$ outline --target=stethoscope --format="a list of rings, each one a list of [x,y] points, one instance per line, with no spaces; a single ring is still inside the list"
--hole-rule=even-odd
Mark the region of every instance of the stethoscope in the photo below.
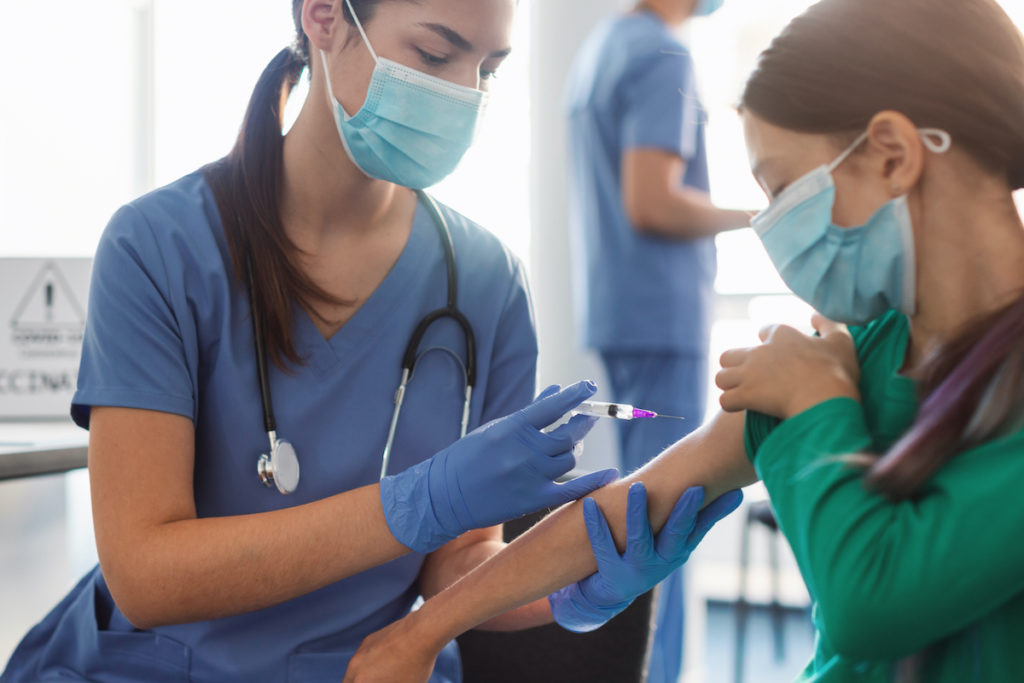
[[[418,199],[427,210],[437,230],[444,254],[447,279],[447,302],[445,306],[426,315],[415,328],[404,352],[400,383],[394,395],[394,408],[382,457],[381,480],[386,476],[392,453],[396,431],[409,382],[413,379],[416,363],[430,351],[441,351],[451,355],[462,370],[465,382],[464,401],[460,427],[460,438],[467,434],[471,400],[476,378],[475,336],[469,321],[458,308],[457,272],[452,237],[446,220],[432,198],[421,190],[417,190]],[[301,475],[297,454],[291,443],[278,437],[271,396],[260,312],[252,302],[253,276],[251,265],[248,270],[251,313],[264,426],[270,445],[270,454],[261,454],[256,465],[260,481],[267,487],[275,486],[283,494],[291,494],[296,490]],[[428,329],[436,322],[443,319],[451,319],[459,325],[463,333],[467,355],[465,363],[452,349],[444,347],[431,347],[419,353],[419,347]]]

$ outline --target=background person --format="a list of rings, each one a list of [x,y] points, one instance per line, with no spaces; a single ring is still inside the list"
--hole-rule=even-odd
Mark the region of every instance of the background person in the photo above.
[[[749,213],[719,209],[711,203],[705,136],[706,114],[699,97],[691,54],[674,33],[692,17],[710,15],[722,5],[721,0],[646,0],[629,12],[602,22],[587,39],[575,60],[569,82],[572,243],[575,263],[576,305],[586,346],[599,352],[614,400],[685,418],[652,423],[618,422],[620,463],[624,472],[634,471],[701,424],[705,409],[716,262],[714,234],[749,225]],[[668,578],[659,588],[649,670],[651,683],[672,683],[680,676],[683,635],[683,573]]]

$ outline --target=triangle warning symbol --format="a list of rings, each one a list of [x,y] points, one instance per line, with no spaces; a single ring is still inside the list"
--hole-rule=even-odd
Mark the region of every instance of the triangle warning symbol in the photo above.
[[[11,321],[12,327],[35,327],[70,326],[79,327],[85,324],[85,314],[72,289],[54,262],[47,262],[36,276],[16,309]]]

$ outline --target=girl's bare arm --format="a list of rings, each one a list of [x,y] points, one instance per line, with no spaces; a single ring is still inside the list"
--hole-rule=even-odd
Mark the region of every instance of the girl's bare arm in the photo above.
[[[346,681],[360,683],[374,681],[426,681],[437,653],[449,640],[503,613],[542,598],[556,590],[592,574],[597,569],[582,517],[582,506],[579,502],[563,507],[455,584],[426,602],[420,610],[366,640],[349,667]],[[708,503],[727,491],[753,483],[757,477],[745,453],[743,438],[744,413],[724,414],[673,446],[640,471],[593,494],[609,522],[620,550],[625,546],[625,514],[628,486],[635,481],[642,481],[647,489],[650,520],[655,531],[660,530],[680,495],[690,486],[704,486]],[[392,645],[400,639],[401,647],[396,650]],[[396,658],[399,651],[410,655]]]

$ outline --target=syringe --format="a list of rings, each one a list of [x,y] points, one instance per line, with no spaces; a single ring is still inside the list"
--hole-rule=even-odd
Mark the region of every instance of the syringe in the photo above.
[[[645,410],[626,404],[591,401],[585,401],[572,411],[571,415],[583,415],[604,418],[611,418],[623,420],[658,418],[685,419],[681,417],[662,415],[652,411]]]

